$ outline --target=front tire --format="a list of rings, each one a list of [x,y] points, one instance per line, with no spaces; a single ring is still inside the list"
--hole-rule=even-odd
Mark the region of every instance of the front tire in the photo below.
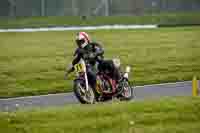
[[[85,85],[85,81],[81,80],[78,80],[74,81],[74,91],[75,95],[79,101],[83,104],[91,104],[95,103],[95,94],[92,88],[89,86],[88,91],[86,90]]]

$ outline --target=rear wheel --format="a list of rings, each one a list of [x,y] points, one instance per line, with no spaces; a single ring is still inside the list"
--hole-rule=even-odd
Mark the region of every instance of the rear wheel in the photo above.
[[[95,103],[95,94],[92,88],[91,89],[90,85],[87,92],[84,81],[80,80],[76,80],[74,83],[74,92],[77,98],[81,103],[86,104],[91,104]]]
[[[135,98],[135,96],[134,87],[130,86],[130,84],[128,80],[123,80],[125,81],[122,81],[121,85],[122,89],[120,94],[121,98],[119,99],[124,100],[130,100],[134,98]]]

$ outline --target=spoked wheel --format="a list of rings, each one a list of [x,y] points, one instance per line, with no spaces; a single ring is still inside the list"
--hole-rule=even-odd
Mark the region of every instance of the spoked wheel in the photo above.
[[[74,92],[77,98],[81,103],[86,104],[91,104],[95,103],[95,95],[93,90],[89,85],[88,91],[86,90],[84,81],[78,80],[79,81],[75,81],[74,84]]]
[[[122,82],[122,87],[121,96],[121,100],[130,100],[136,97],[135,96],[134,88],[130,86],[129,82],[126,80]]]

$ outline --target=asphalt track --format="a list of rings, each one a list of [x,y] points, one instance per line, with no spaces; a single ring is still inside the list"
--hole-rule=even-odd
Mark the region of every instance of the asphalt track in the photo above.
[[[28,109],[38,107],[36,108],[50,107],[63,106],[69,104],[75,104],[79,103],[73,93],[63,93],[61,94],[53,94],[38,96],[33,96],[14,98],[4,99],[0,99],[0,111],[15,111],[19,109],[24,109],[22,108]],[[135,100],[143,100],[153,98],[167,97],[174,96],[191,96],[192,94],[192,82],[190,81],[186,81],[184,82],[171,83],[159,84],[152,85],[138,86],[134,87],[135,92],[136,96]]]

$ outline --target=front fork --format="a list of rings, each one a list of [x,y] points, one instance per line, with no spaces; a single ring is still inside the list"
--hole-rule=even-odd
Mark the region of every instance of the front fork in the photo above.
[[[77,79],[75,80],[79,80],[83,81],[85,87],[80,87],[81,92],[84,93],[88,91],[89,89],[88,77],[86,73],[84,72],[80,73],[77,74]]]
[[[85,71],[84,75],[86,88],[86,90],[87,92],[89,88],[88,79],[87,73]]]

